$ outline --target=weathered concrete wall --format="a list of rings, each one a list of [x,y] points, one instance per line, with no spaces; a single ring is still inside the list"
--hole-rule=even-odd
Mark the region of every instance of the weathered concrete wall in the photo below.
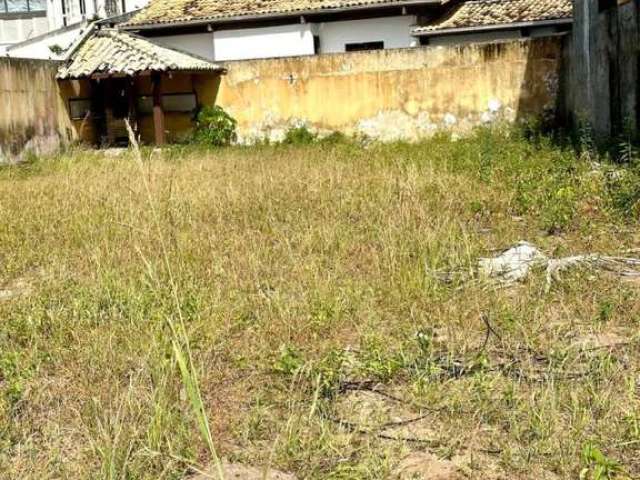
[[[56,63],[47,61],[0,58],[0,162],[17,159],[27,151],[42,153],[51,152],[73,137],[73,129],[55,77],[58,66]]]
[[[278,141],[292,125],[303,123],[319,131],[340,131],[350,134],[361,134],[383,140],[407,139],[411,140],[430,135],[441,128],[463,133],[477,125],[501,118],[511,121],[532,116],[555,115],[558,103],[560,70],[562,61],[562,38],[552,38],[446,47],[433,47],[234,62],[227,62],[228,74],[223,76],[217,103],[227,110],[238,120],[240,138],[244,141],[267,138]]]

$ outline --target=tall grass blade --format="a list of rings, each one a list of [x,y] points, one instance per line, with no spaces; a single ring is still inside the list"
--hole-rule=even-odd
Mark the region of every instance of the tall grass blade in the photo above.
[[[126,120],[126,126],[136,163],[140,171],[142,180],[146,193],[148,203],[154,222],[156,231],[161,247],[162,256],[169,279],[169,283],[178,321],[178,326],[170,315],[165,318],[172,334],[171,341],[174,355],[180,371],[182,382],[187,394],[191,408],[195,417],[198,429],[210,452],[212,461],[216,466],[218,476],[220,480],[225,480],[221,462],[218,456],[213,440],[205,407],[203,402],[196,369],[192,357],[189,338],[185,326],[177,285],[175,281],[158,212],[150,187],[148,178],[145,174],[141,151],[130,123]]]

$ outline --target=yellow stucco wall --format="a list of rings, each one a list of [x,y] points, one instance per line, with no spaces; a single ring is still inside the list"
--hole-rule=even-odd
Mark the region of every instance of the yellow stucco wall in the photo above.
[[[74,98],[88,98],[92,95],[89,80],[83,79],[77,80],[60,81],[59,86],[62,96],[65,108],[70,118],[68,100]],[[94,144],[98,143],[98,134],[90,117],[82,120],[78,120],[70,119],[74,132],[76,138],[81,139],[84,143]]]
[[[500,119],[513,120],[524,117],[554,114],[559,94],[562,38],[553,38],[447,47],[435,47],[230,62],[226,64],[228,72],[225,76],[177,74],[163,78],[163,93],[196,92],[200,106],[218,103],[238,120],[240,141],[268,138],[279,141],[289,128],[302,122],[321,132],[338,131],[388,140],[421,138],[441,129],[464,132],[476,125]],[[69,98],[90,96],[90,84],[86,81],[55,82],[56,64],[49,62],[1,59],[0,64],[0,146],[6,151],[39,139],[79,138],[96,144],[97,136],[91,122],[69,121],[67,102]],[[168,113],[165,121],[169,141],[187,137],[194,128],[193,114]],[[151,115],[139,118],[142,141],[153,142],[153,123]],[[150,79],[142,77],[137,82],[138,94],[151,94]]]
[[[267,137],[277,141],[290,126],[303,122],[318,130],[358,133],[387,140],[400,138],[413,139],[428,135],[441,128],[464,132],[476,125],[502,118],[509,120],[536,115],[553,114],[557,100],[561,59],[562,39],[554,38],[446,47],[433,47],[246,61],[227,62],[228,73],[222,79],[217,103],[238,120],[240,138],[244,140]]]
[[[27,150],[42,153],[55,150],[62,143],[74,138],[74,134],[59,87],[55,79],[58,63],[35,60],[0,58],[0,161],[19,157],[21,153]]]

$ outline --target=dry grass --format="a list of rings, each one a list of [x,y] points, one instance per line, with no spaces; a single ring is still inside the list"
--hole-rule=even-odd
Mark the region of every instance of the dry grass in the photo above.
[[[444,284],[428,275],[425,268],[472,267],[478,257],[526,238],[551,253],[615,252],[640,245],[630,203],[612,190],[606,170],[593,174],[589,162],[548,143],[480,131],[475,137],[455,143],[441,137],[423,144],[361,147],[349,144],[202,151],[189,148],[145,153],[144,171],[163,231],[159,236],[139,170],[130,154],[117,157],[83,151],[0,171],[0,291],[13,292],[0,301],[0,477],[11,479],[78,478],[131,479],[180,479],[191,466],[208,463],[208,447],[199,434],[175,358],[167,318],[177,313],[172,280],[178,293],[178,310],[185,323],[215,446],[225,459],[255,465],[270,465],[303,478],[393,478],[401,461],[412,452],[426,451],[455,464],[463,478],[594,478],[640,477],[640,347],[638,333],[640,285],[585,273],[572,274],[546,294],[537,278],[515,289],[494,289],[482,284]]]

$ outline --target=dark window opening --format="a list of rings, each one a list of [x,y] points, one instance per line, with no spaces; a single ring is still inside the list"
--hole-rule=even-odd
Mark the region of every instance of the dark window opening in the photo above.
[[[320,38],[318,35],[314,35],[313,37],[314,47],[314,52],[315,54],[319,54],[320,52]]]
[[[384,41],[375,41],[373,42],[353,43],[345,44],[345,49],[347,52],[362,51],[380,50],[384,49]]]
[[[66,26],[67,26],[68,22],[67,17],[67,13],[68,9],[67,6],[67,2],[66,0],[62,0],[61,3],[62,12],[63,20],[63,25]]]
[[[108,17],[113,16],[119,15],[121,12],[117,11],[119,10],[119,5],[117,1],[118,0],[106,0],[104,5],[106,13]]]
[[[198,102],[196,94],[192,92],[187,92],[185,93],[178,93],[164,94],[162,97],[162,105],[164,113],[194,113],[198,107]],[[153,112],[153,96],[143,95],[137,97],[136,105],[137,111],[140,115],[151,115]]]
[[[114,82],[114,85],[112,95],[112,113],[114,118],[119,120],[129,118],[129,97],[128,99],[129,88],[126,83]]]
[[[86,0],[80,0],[79,4],[80,10],[81,15],[84,16],[86,15]]]
[[[73,98],[69,99],[69,112],[72,120],[84,120],[88,118],[97,119],[104,118],[104,106],[98,99],[102,97],[96,96],[89,98]]]
[[[599,13],[609,9],[616,7],[618,3],[618,0],[598,0]]]

